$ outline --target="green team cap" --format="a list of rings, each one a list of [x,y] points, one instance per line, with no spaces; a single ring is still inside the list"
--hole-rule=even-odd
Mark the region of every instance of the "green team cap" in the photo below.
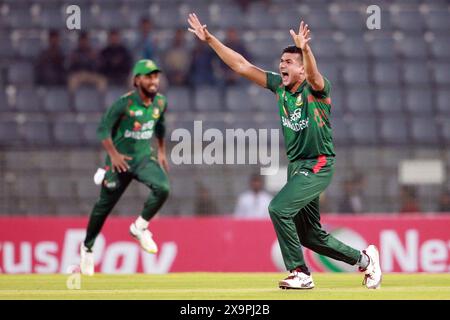
[[[147,59],[143,59],[138,61],[135,65],[133,69],[133,75],[134,77],[139,75],[152,73],[153,72],[161,72],[161,71],[158,67],[152,60]]]

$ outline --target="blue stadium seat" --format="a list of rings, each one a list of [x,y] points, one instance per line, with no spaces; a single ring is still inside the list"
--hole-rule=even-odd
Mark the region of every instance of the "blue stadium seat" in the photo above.
[[[81,133],[82,139],[87,145],[92,146],[98,147],[100,145],[100,141],[97,137],[97,130],[100,120],[98,119],[89,119],[85,121],[80,123],[81,129]]]
[[[75,117],[71,117],[61,116],[63,117],[56,118],[53,122],[53,136],[56,143],[61,146],[82,146],[84,141],[82,139],[82,132],[80,124],[76,121]]]
[[[435,8],[436,9],[432,9],[426,13],[425,14],[425,21],[428,28],[429,29],[434,32],[448,33],[448,31],[450,28],[450,13],[448,10]]]
[[[342,74],[344,82],[348,85],[365,85],[369,84],[369,69],[367,64],[356,64],[352,62],[345,62],[342,67]]]
[[[443,139],[447,146],[450,146],[450,118],[444,118],[443,120],[442,118],[441,129],[441,134]]]
[[[447,33],[447,35],[435,36],[433,41],[431,43],[431,53],[434,58],[438,60],[450,60],[450,37]]]
[[[262,3],[256,2],[252,2],[249,6],[248,11],[246,15],[246,21],[248,29],[261,30],[268,30],[276,28],[275,19],[267,19],[271,14],[268,6]]]
[[[367,146],[374,145],[378,143],[378,129],[377,131],[378,125],[375,117],[360,116],[356,115],[351,118],[348,123],[349,125],[349,130],[350,136],[352,143],[358,145]]]
[[[103,109],[105,110],[112,106],[113,103],[117,101],[120,97],[130,91],[129,88],[125,87],[108,86],[107,90],[106,91],[104,101],[104,105]]]
[[[328,10],[324,10],[322,7],[318,8],[313,7],[308,13],[304,15],[304,21],[310,26],[311,30],[316,31],[332,31],[334,28],[331,18],[329,14]]]
[[[357,35],[359,36],[349,36],[345,37],[343,41],[340,44],[340,50],[344,58],[349,59],[367,59],[369,54],[368,46],[366,41],[365,41],[364,37]]]
[[[428,52],[428,45],[422,36],[411,35],[409,36],[404,36],[398,39],[396,43],[397,52],[403,57],[407,59],[413,59],[422,60],[427,58]]]
[[[195,89],[194,96],[194,106],[197,110],[202,111],[223,110],[222,106],[222,102],[220,90],[216,87],[210,86],[200,86]]]
[[[320,59],[335,59],[338,55],[339,53],[337,49],[338,48],[338,44],[333,37],[329,36],[321,36],[314,40],[311,44],[312,49],[314,50],[314,54]]]
[[[286,30],[295,29],[293,30],[298,30],[300,19],[301,14],[296,10],[296,7],[291,7],[283,6],[277,8],[279,9],[274,16],[275,22],[278,29]]]
[[[22,141],[20,136],[19,127],[17,123],[14,119],[4,119],[4,118],[0,120],[0,147],[11,147],[15,146],[17,147]]]
[[[405,9],[401,8],[400,10],[396,11],[391,11],[390,21],[397,30],[406,32],[411,33],[419,33],[424,31],[425,27],[425,22],[423,17],[419,11],[417,6],[412,6],[411,9]]]
[[[270,90],[261,88],[257,86],[252,85],[249,90],[251,100],[255,110],[269,112],[275,114],[273,115],[278,115],[278,109],[276,100],[276,96]]]
[[[433,113],[433,101],[432,92],[430,87],[425,87],[421,86],[420,89],[416,88],[410,88],[406,90],[405,95],[405,105],[407,110],[411,113],[415,115],[419,115],[424,113],[424,112],[428,113],[432,115]]]
[[[409,62],[405,62],[403,66],[403,70],[402,75],[403,80],[406,85],[429,85],[431,82],[431,78],[430,71],[428,67],[425,63]]]
[[[403,107],[402,91],[398,88],[392,88],[390,87],[386,88],[382,88],[378,87],[375,93],[375,107],[379,112],[387,115],[392,114],[401,114],[404,112]]]
[[[352,141],[350,141],[350,137],[349,126],[342,118],[340,121],[334,121],[332,120],[331,124],[333,135],[333,140],[336,144],[341,145],[348,145],[352,143]]]
[[[19,61],[21,62],[14,62],[9,66],[8,71],[8,83],[16,85],[28,85],[33,84],[34,80],[34,70],[33,66],[31,62]]]
[[[168,88],[167,96],[168,108],[169,112],[174,111],[174,112],[181,111],[187,111],[192,109],[191,100],[191,90],[186,87],[180,87],[172,86]]]
[[[410,119],[411,127],[411,135],[414,143],[417,144],[427,145],[427,146],[431,145],[435,145],[439,143],[439,137],[437,124],[435,122],[433,117],[414,117]]]
[[[174,4],[164,3],[159,6],[159,10],[157,15],[153,16],[155,23],[155,27],[166,29],[182,28],[186,26],[186,21],[187,17],[181,14],[179,8],[175,5],[174,9]],[[200,12],[197,12],[202,20],[201,19],[202,23],[207,24],[209,23],[209,15],[205,16],[200,15]]]
[[[369,50],[372,57],[379,61],[384,60],[392,60],[396,58],[395,41],[391,36],[386,36],[382,37],[377,37],[370,39],[369,44]]]
[[[216,18],[218,19],[212,24],[221,29],[234,28],[238,28],[236,29],[242,28],[245,22],[245,16],[239,7],[235,5],[229,5],[225,3],[219,3],[219,11]]]
[[[368,87],[358,87],[354,86],[347,89],[347,101],[346,105],[348,110],[356,116],[362,115],[371,116],[375,115],[375,111],[373,103],[374,99],[372,92],[372,88]]]
[[[380,120],[380,129],[379,127],[381,141],[382,141],[384,145],[407,145],[409,142],[409,136],[408,123],[404,116],[400,115],[394,116],[388,114]]]
[[[70,101],[68,92],[65,87],[48,87],[45,92],[43,99],[43,110],[51,112],[70,112]]]
[[[19,87],[16,94],[16,110],[23,112],[36,112],[41,110],[42,104],[41,97],[38,92],[34,87]]]
[[[450,63],[435,63],[433,66],[434,76],[434,80],[437,86],[438,85],[446,86],[450,85]]]
[[[41,12],[39,22],[40,27],[46,29],[59,29],[66,28],[66,20],[67,16],[65,13],[65,8],[58,6],[41,6]],[[88,10],[84,10],[82,13],[82,27],[83,25],[85,16],[84,14],[88,15]]]
[[[332,20],[335,26],[347,34],[350,33],[359,33],[366,29],[366,15],[362,11],[355,9],[342,9],[344,10],[339,10],[335,12],[332,12]]]
[[[400,81],[399,80],[400,76],[399,71],[399,65],[396,63],[376,63],[373,67],[373,73],[374,81],[379,85],[398,85]]]
[[[28,29],[34,27],[35,25],[31,11],[31,7],[25,3],[21,4],[18,0],[17,3],[11,3],[9,6],[9,10],[8,14],[5,18],[8,26],[13,29]]]
[[[18,47],[18,52],[20,57],[26,59],[36,59],[39,55],[42,49],[42,43],[40,38],[38,37],[24,37],[19,40]]]
[[[74,107],[76,111],[81,113],[88,112],[103,112],[103,105],[104,105],[102,97],[98,91],[94,88],[81,87],[75,92],[74,97]]]
[[[25,143],[30,146],[50,146],[52,142],[52,139],[49,121],[44,119],[37,120],[33,119],[29,119],[21,125],[21,131],[25,140]]]
[[[236,86],[232,86],[227,88],[225,95],[225,103],[228,110],[235,111],[250,110],[254,106],[247,87]]]
[[[449,115],[450,117],[450,88],[438,88],[435,93],[436,99],[435,104],[436,108],[439,113]]]
[[[15,51],[11,40],[9,36],[5,35],[1,35],[3,36],[0,36],[0,59],[10,59],[14,57],[15,55]]]
[[[105,7],[101,7],[100,12],[98,16],[98,22],[100,26],[104,29],[125,29],[130,27],[129,19],[123,12],[119,7],[113,6],[107,6]]]
[[[336,84],[340,83],[338,66],[336,63],[330,62],[321,62],[317,65],[322,75],[328,79],[331,82],[333,89]]]

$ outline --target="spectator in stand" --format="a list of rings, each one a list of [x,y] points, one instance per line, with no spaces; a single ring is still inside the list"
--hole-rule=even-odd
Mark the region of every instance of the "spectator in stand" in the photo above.
[[[363,204],[364,203],[362,193],[364,181],[363,177],[359,174],[356,174],[355,176],[345,181],[344,181],[343,185],[344,195],[340,202],[338,211],[342,213],[348,213],[350,214],[361,213],[364,211]]]
[[[415,214],[421,212],[421,209],[417,198],[417,194],[416,189],[410,186],[403,186],[401,190],[401,204],[400,213],[403,214]]]
[[[108,45],[101,51],[99,63],[100,65],[99,71],[107,78],[109,84],[120,85],[126,85],[128,81],[129,70],[131,70],[132,64],[132,57],[129,51],[121,42],[120,33],[116,30],[111,30],[108,37]]]
[[[78,46],[71,53],[69,57],[69,77],[68,82],[69,90],[73,92],[81,85],[88,84],[95,85],[99,91],[105,91],[107,82],[104,76],[100,75],[97,71],[98,67],[98,54],[95,49],[91,46],[88,33],[84,31],[82,31],[79,36],[78,41]]]
[[[171,46],[167,50],[164,56],[164,66],[165,73],[168,78],[170,85],[186,85],[187,83],[189,71],[189,67],[191,63],[191,55],[185,44],[185,33],[183,29],[178,29],[175,34],[173,42]]]
[[[234,213],[234,217],[241,218],[257,218],[268,219],[270,218],[269,214],[268,209],[270,202],[273,198],[271,194],[264,190],[264,182],[262,177],[258,174],[252,174],[250,178],[249,185],[250,189],[241,194],[238,199],[236,207]]]
[[[239,38],[239,34],[235,28],[229,28],[226,33],[226,38],[224,44],[229,47],[238,52],[248,60],[251,61],[252,57],[250,56],[249,52],[245,46]],[[224,63],[220,61],[221,71],[221,75],[220,79],[222,79],[225,81],[225,85],[247,84],[247,80],[238,75],[237,73],[232,70]]]
[[[65,57],[62,49],[60,43],[60,37],[58,31],[54,30],[50,30],[48,34],[48,47],[40,53],[37,60],[35,64],[36,72],[36,83],[39,85],[54,85],[52,86],[64,85],[66,82],[66,76]]]
[[[194,203],[195,214],[198,215],[202,216],[218,214],[218,210],[217,206],[215,202],[212,198],[210,194],[209,189],[205,187],[202,183],[198,183],[197,185],[196,196]]]
[[[440,196],[439,205],[439,211],[442,212],[450,213],[450,191],[448,190],[443,190],[443,191]]]
[[[157,45],[156,47],[156,42],[153,36],[152,32],[153,26],[149,18],[144,17],[140,19],[139,31],[139,35],[136,41],[134,51],[136,55],[134,60],[147,59],[153,60],[157,62],[156,51]]]
[[[190,67],[189,74],[189,78],[192,86],[215,85],[216,81],[214,63],[217,62],[214,52],[208,47],[197,41],[192,54],[192,61]]]

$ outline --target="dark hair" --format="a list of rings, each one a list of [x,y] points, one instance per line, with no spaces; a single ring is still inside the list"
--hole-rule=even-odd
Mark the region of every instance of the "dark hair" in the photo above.
[[[296,45],[291,45],[286,47],[285,47],[282,52],[282,54],[287,53],[296,53],[300,55],[300,61],[302,61],[303,57],[301,49],[295,46]]]
[[[50,29],[48,32],[48,34],[49,38],[54,37],[58,37],[59,35],[59,34],[58,30],[54,29]]]

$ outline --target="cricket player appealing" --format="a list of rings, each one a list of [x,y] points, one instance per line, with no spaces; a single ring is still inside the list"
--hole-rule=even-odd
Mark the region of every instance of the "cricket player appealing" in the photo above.
[[[243,56],[224,45],[206,29],[206,25],[202,25],[195,14],[190,14],[188,20],[190,26],[189,31],[208,44],[231,69],[262,87],[269,89],[276,95],[283,133],[289,161],[288,170],[288,181],[271,202],[269,206],[269,213],[275,229],[285,265],[290,274],[278,283],[281,289],[310,289],[314,287],[314,282],[304,260],[301,245],[328,257],[358,266],[365,275],[363,283],[370,289],[380,288],[382,277],[377,249],[373,244],[361,252],[341,242],[323,230],[320,223],[319,204],[319,196],[330,183],[334,170],[335,156],[329,117],[331,109],[330,82],[320,74],[309,43],[311,39],[308,26],[301,22],[298,34],[289,30],[296,46],[289,46],[283,50],[279,65],[279,74],[264,71],[248,62]]]
[[[164,135],[165,131],[164,116],[167,106],[167,99],[158,92],[161,71],[152,60],[140,60],[134,65],[133,72],[135,90],[120,97],[104,114],[97,130],[97,135],[107,152],[105,171],[104,177],[100,177],[101,187],[100,196],[93,209],[88,223],[86,237],[80,249],[81,262],[80,267],[82,274],[94,275],[94,259],[92,249],[96,238],[100,232],[107,217],[130,183],[134,179],[148,186],[151,191],[149,196],[140,215],[135,222],[131,224],[129,230],[131,235],[140,242],[141,248],[150,253],[156,253],[158,249],[156,244],[152,238],[152,234],[148,229],[149,221],[158,211],[167,199],[169,192],[169,182],[167,174],[168,164],[165,153]],[[158,150],[156,159],[150,144],[154,132],[157,139]]]

